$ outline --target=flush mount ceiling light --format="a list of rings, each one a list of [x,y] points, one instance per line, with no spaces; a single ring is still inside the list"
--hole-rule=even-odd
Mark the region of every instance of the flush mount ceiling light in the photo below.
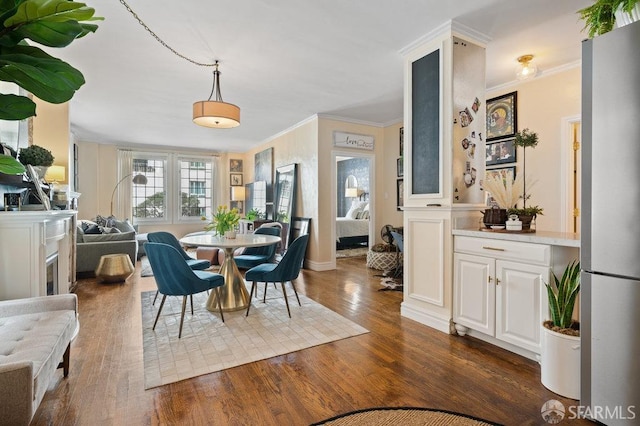
[[[216,61],[213,73],[213,84],[210,96],[207,101],[198,101],[193,104],[193,122],[201,126],[216,128],[230,128],[237,127],[240,123],[240,108],[234,104],[226,103],[222,100],[220,88],[220,72],[218,69],[218,61]],[[215,92],[215,100],[212,99]]]
[[[131,8],[124,0],[119,1],[127,10],[150,35],[164,47],[177,56],[195,65],[203,67],[215,67],[213,74],[213,85],[211,93],[208,100],[195,102],[193,105],[193,120],[196,124],[207,127],[216,128],[230,128],[237,127],[240,123],[240,108],[235,105],[223,102],[220,90],[220,73],[218,69],[219,64],[217,60],[213,64],[209,63],[202,63],[194,60],[178,52],[161,39],[158,35],[151,30],[145,23]],[[215,100],[212,99],[215,92]]]
[[[535,77],[537,75],[538,69],[536,65],[532,63],[534,56],[530,54],[526,54],[528,55],[523,55],[517,58],[517,60],[520,64],[516,70],[517,80],[524,80]]]

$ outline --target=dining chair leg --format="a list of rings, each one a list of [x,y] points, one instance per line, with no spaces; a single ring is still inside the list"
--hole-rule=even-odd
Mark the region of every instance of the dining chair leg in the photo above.
[[[191,311],[191,315],[194,315],[193,302],[193,295],[190,295],[190,299]]]
[[[152,303],[152,306],[154,306],[159,293],[159,291],[156,291],[156,293]]]
[[[254,293],[258,293],[255,291],[256,283],[255,281],[252,281],[252,284],[249,296],[249,304],[248,304],[246,312],[245,317],[247,317],[249,313],[252,301],[253,295],[254,297]]]
[[[177,337],[181,338],[182,328],[183,330],[183,324],[186,307],[187,299],[187,295],[183,296],[182,308],[181,315],[179,331],[179,336]]]
[[[266,297],[268,285],[268,282],[265,282],[265,285],[263,297],[263,303],[266,303]]]
[[[222,300],[219,287],[216,287],[216,291],[218,303],[219,310],[221,317],[221,319],[223,323],[225,322],[223,313],[221,300]]]
[[[285,282],[281,282],[282,288],[283,293],[287,309],[289,318],[291,318],[290,310],[287,296],[285,286]]]
[[[156,318],[153,325],[152,330],[155,330],[158,320],[167,296],[165,295],[163,295]]]
[[[301,303],[296,289],[294,281],[290,281],[292,285],[292,287],[294,291],[296,298],[298,302],[299,306],[301,306]]]

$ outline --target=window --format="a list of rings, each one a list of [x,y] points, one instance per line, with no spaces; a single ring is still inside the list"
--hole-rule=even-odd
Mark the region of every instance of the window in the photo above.
[[[212,216],[214,161],[209,157],[182,157],[172,154],[160,154],[136,152],[133,156],[133,174],[144,174],[147,178],[147,185],[133,185],[132,200],[134,215],[137,222],[170,223],[189,221],[199,221],[202,216]]]

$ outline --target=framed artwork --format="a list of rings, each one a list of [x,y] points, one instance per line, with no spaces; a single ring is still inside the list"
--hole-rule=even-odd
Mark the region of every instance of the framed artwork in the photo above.
[[[273,192],[274,194],[273,185],[274,174],[273,163],[273,156],[274,148],[269,148],[255,154],[254,159],[255,162],[254,167],[254,182],[264,181],[266,185],[265,198],[266,205],[265,206],[265,219],[274,219],[273,208]]]
[[[243,175],[239,173],[231,173],[230,176],[230,180],[231,186],[242,186],[243,184]]]
[[[41,186],[41,180],[38,175],[33,166],[29,164],[27,167],[27,173],[30,179],[35,186],[37,197],[43,206],[45,210],[51,210],[50,200],[44,192]]]
[[[514,143],[515,138],[511,138],[495,142],[486,144],[486,166],[490,166],[495,165],[509,163],[515,163],[517,159],[517,148]]]
[[[403,177],[403,157],[401,157],[397,159],[397,176],[399,177]]]
[[[403,179],[397,179],[397,210],[402,210],[401,207],[403,207],[404,203],[404,190]]]
[[[229,168],[231,173],[242,173],[243,171],[243,160],[237,159],[230,159],[229,162],[230,160]]]
[[[230,201],[230,207],[231,209],[235,208],[237,209],[239,214],[244,214],[243,205],[243,201]]]
[[[485,173],[486,177],[493,175],[494,176],[500,176],[505,181],[508,179],[512,181],[515,179],[515,174],[516,166],[511,166],[509,167],[503,167],[499,168],[487,169]]]
[[[399,154],[402,158],[404,151],[404,127],[401,127],[399,130]]]
[[[513,137],[517,131],[517,92],[513,92],[487,100],[486,109],[486,119],[487,141],[496,140],[504,138]]]

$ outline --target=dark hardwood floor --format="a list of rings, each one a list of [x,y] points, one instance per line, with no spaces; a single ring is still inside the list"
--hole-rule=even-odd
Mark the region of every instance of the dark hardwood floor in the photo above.
[[[379,271],[367,269],[362,258],[339,259],[337,271],[319,272],[304,270],[296,285],[300,292],[368,329],[370,333],[145,391],[144,386],[140,292],[156,289],[153,277],[139,278],[139,270],[124,284],[99,284],[93,279],[81,280],[77,288],[81,326],[79,335],[72,344],[70,375],[64,380],[61,372],[48,391],[33,420],[33,425],[140,425],[151,424],[174,425],[303,425],[349,411],[378,406],[414,406],[456,411],[508,425],[545,425],[540,413],[541,406],[549,399],[558,399],[567,407],[578,403],[560,397],[545,389],[540,382],[540,369],[537,363],[472,338],[447,335],[400,316],[401,291],[380,291]],[[586,421],[566,421],[562,424],[592,424]]]

